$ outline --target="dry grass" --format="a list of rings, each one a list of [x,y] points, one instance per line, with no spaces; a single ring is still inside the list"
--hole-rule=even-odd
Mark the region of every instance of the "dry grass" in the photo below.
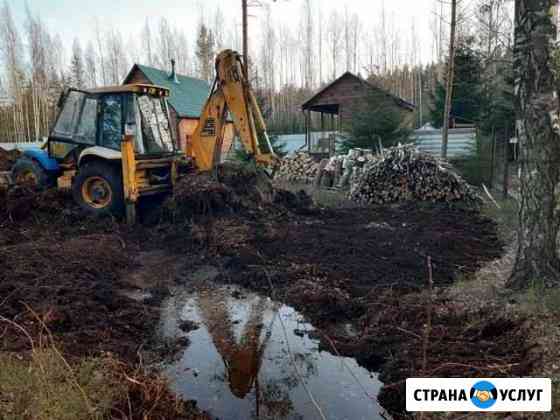
[[[41,318],[29,308],[43,329],[37,337],[33,337],[19,324],[0,316],[0,321],[27,337],[31,350],[26,354],[0,352],[0,420],[84,420],[181,419],[192,420],[209,418],[170,392],[167,381],[161,376],[147,372],[142,363],[133,368],[128,364],[115,359],[113,355],[108,353],[95,358],[82,358],[69,362],[59,350],[52,336]]]
[[[15,355],[5,354],[0,354],[0,408],[3,418],[10,419],[39,419],[43,420],[100,419],[105,418],[116,396],[124,392],[121,385],[114,383],[109,383],[108,378],[104,375],[105,367],[102,360],[96,359],[86,359],[79,362],[74,368],[72,374],[54,349],[41,349],[33,352],[30,360],[23,360]]]

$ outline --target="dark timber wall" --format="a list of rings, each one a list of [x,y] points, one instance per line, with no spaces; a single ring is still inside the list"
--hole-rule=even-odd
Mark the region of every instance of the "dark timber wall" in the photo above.
[[[320,106],[331,105],[338,105],[338,113],[342,127],[350,123],[353,113],[357,110],[362,110],[370,105],[372,96],[379,99],[379,104],[383,106],[389,106],[394,107],[403,113],[403,123],[412,126],[414,119],[414,108],[409,105],[405,105],[404,102],[354,75],[350,73],[347,73],[318,93],[310,100],[303,105],[303,110],[310,110],[316,112],[321,112]]]

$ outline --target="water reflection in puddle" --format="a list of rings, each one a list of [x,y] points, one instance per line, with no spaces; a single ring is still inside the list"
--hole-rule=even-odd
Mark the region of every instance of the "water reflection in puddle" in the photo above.
[[[318,341],[307,336],[313,329],[294,309],[274,302],[267,298],[232,287],[216,287],[191,293],[178,291],[164,302],[160,333],[166,338],[189,336],[190,344],[174,362],[164,368],[164,372],[170,380],[174,391],[188,399],[195,399],[201,409],[208,411],[213,417],[226,420],[265,419],[320,419],[319,415],[300,380],[300,374],[304,379],[308,388],[328,419],[382,419],[382,410],[374,400],[382,385],[375,376],[359,366],[354,359],[338,357],[318,350]],[[180,328],[185,321],[193,321],[200,327],[185,334]],[[289,353],[281,318],[284,324],[293,358]],[[293,365],[292,359],[298,367],[299,375]],[[355,379],[347,368],[355,374]]]

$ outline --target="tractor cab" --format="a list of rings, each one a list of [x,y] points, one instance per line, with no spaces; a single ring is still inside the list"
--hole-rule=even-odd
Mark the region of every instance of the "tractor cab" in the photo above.
[[[176,176],[176,164],[180,154],[176,148],[166,98],[170,94],[167,89],[151,85],[133,84],[87,90],[68,89],[59,99],[59,113],[44,149],[30,149],[25,152],[23,158],[14,165],[13,177],[16,181],[33,180],[39,187],[57,183],[61,187],[71,187],[75,200],[87,211],[98,214],[107,212],[122,213],[124,209],[134,205],[140,196],[163,192],[171,190]]]
[[[58,117],[48,140],[48,156],[59,161],[75,158],[86,149],[93,147],[106,149],[107,156],[112,155],[111,151],[121,152],[121,142],[125,133],[134,136],[134,152],[139,158],[158,157],[175,154],[176,150],[170,126],[166,98],[170,92],[166,89],[147,85],[127,85],[123,86],[107,87],[85,91],[71,89],[63,93],[59,101],[60,108]]]

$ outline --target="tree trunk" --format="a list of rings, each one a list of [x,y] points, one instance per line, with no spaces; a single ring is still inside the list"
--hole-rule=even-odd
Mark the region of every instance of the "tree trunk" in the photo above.
[[[520,143],[521,187],[521,197],[519,217],[518,252],[513,272],[508,284],[512,288],[525,288],[536,282],[549,286],[560,284],[560,262],[557,251],[557,243],[560,224],[560,216],[556,192],[560,179],[560,131],[558,111],[559,107],[557,92],[558,88],[553,61],[554,48],[553,43],[556,36],[556,27],[552,21],[550,12],[556,1],[552,0],[516,0],[514,65],[516,89],[515,105],[518,118],[518,135]]]
[[[449,58],[447,78],[446,94],[445,107],[443,121],[442,151],[441,153],[443,159],[447,159],[448,140],[449,130],[449,123],[451,110],[453,90],[454,69],[455,57],[455,36],[456,30],[457,0],[452,0],[451,7],[451,20],[450,37]]]

